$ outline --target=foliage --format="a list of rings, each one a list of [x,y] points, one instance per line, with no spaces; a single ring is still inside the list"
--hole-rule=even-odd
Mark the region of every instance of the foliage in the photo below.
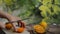
[[[32,7],[34,7],[37,3],[39,1],[35,0],[3,0],[3,1],[5,4],[6,8],[10,8],[11,10],[15,10],[20,8],[24,6],[28,9],[32,9]]]
[[[42,1],[43,5],[42,5],[38,8],[42,11],[41,14],[44,18],[42,19],[44,20],[51,23],[53,22],[54,23],[59,23],[60,21],[59,22],[60,18],[58,18],[60,15],[59,16],[60,10],[59,11],[60,7],[59,3],[60,4],[59,2],[60,0],[44,0]]]
[[[0,5],[2,5],[2,0],[0,0]]]
[[[7,12],[12,13],[14,10],[20,10],[20,14],[17,15],[23,19],[23,20],[26,19],[29,21],[27,22],[31,22],[31,23],[35,21],[36,23],[42,20],[45,21],[47,21],[47,23],[59,23],[60,21],[59,22],[60,18],[60,0],[0,0],[0,4],[4,4],[4,9],[7,9]],[[1,3],[1,1],[2,1],[2,2]],[[17,12],[18,12],[19,11],[17,11]]]

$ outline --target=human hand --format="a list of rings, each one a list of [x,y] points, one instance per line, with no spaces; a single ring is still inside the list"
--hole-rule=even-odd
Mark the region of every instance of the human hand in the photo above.
[[[14,22],[12,23],[14,31],[17,31],[17,29],[16,29],[15,24],[13,24],[15,21],[19,21],[22,27],[25,27],[25,24],[24,24],[25,22],[22,21],[19,17],[12,16],[11,18],[9,18],[9,22]],[[20,20],[20,21],[19,20]]]
[[[0,26],[1,28],[5,28],[5,23],[1,22],[0,21]]]

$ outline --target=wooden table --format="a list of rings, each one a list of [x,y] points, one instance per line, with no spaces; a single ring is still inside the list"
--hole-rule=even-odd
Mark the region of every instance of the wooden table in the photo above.
[[[23,33],[19,33],[13,32],[9,30],[3,30],[7,33],[5,34],[31,34],[29,32],[25,30]]]

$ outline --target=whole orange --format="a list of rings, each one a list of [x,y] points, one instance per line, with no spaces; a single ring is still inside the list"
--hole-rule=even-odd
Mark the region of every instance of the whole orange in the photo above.
[[[40,33],[41,33],[41,34],[45,32],[45,30],[42,26],[38,25],[34,25],[34,27],[33,27],[35,31],[35,32]]]
[[[22,33],[24,30],[24,28],[22,27],[18,28],[17,27],[17,32],[20,33]]]
[[[47,22],[43,21],[39,24],[46,29],[48,25]]]
[[[12,24],[8,23],[6,24],[5,25],[6,30],[7,29],[11,29],[12,28]]]

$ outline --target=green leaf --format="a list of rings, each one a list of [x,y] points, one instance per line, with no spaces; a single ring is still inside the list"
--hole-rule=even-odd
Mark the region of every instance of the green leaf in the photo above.
[[[4,2],[6,5],[10,5],[13,4],[12,0],[4,0]]]
[[[50,9],[47,7],[43,5],[38,8],[41,10],[41,15],[44,17],[49,17],[47,16],[51,14],[51,13]]]
[[[43,5],[49,4],[47,3],[52,3],[52,0],[43,0],[42,4],[43,2]]]
[[[56,5],[52,5],[52,7],[54,11],[54,13],[58,14],[59,11],[60,13],[60,7]]]
[[[0,5],[4,4],[3,3],[2,0],[0,0]]]
[[[60,0],[55,0],[55,4],[60,5]]]

